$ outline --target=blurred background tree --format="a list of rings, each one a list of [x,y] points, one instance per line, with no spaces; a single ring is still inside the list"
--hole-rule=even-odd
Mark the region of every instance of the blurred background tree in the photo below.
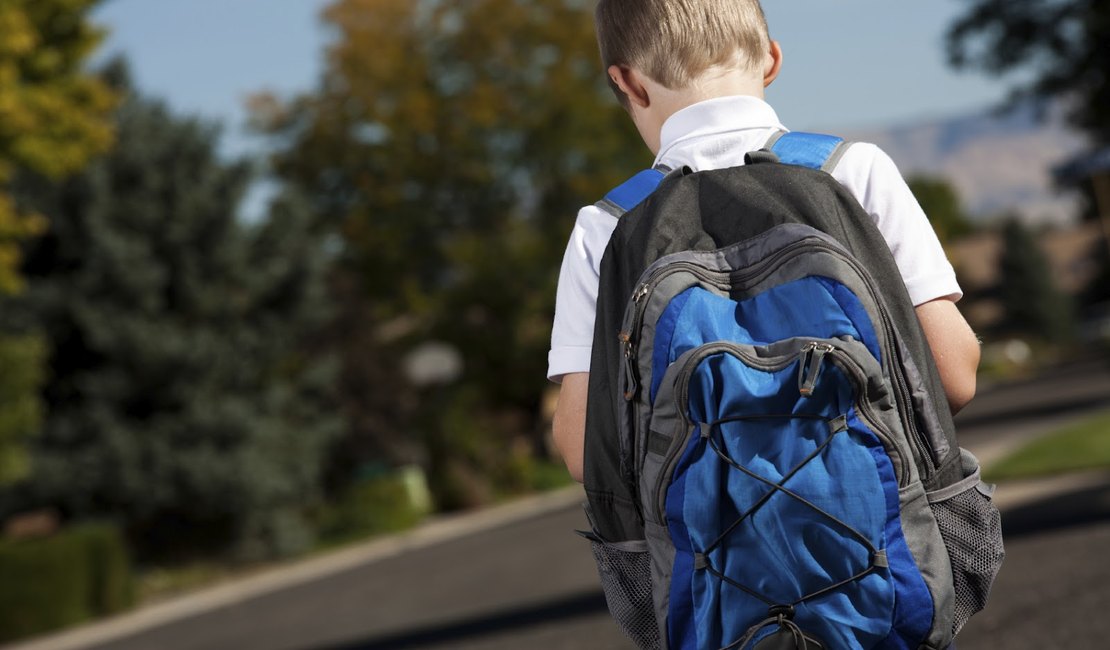
[[[996,75],[1016,73],[1010,105],[1032,99],[1042,112],[1052,105],[1062,106],[1070,122],[1089,136],[1095,155],[1106,161],[1107,152],[1098,149],[1110,146],[1110,38],[1110,4],[1104,0],[972,0],[969,7],[949,28],[947,39],[949,62],[957,68],[977,68]],[[1104,235],[1103,250],[1095,252],[1100,269],[1081,297],[1081,304],[1088,306],[1107,300],[1110,295],[1110,194],[1110,170],[1104,164],[1065,182],[1069,185],[1076,185],[1088,206],[1083,218],[1101,219]],[[1106,198],[1097,199],[1099,184]]]
[[[958,196],[952,184],[945,179],[927,176],[915,176],[907,179],[908,185],[927,216],[942,244],[946,247],[971,233],[975,229],[963,209]]]
[[[27,174],[17,185],[21,202],[53,217],[49,231],[29,244],[24,264],[29,290],[8,306],[48,337],[50,374],[43,392],[48,411],[41,435],[34,440],[35,472],[10,495],[7,510],[51,507],[68,519],[102,517],[121,522],[140,558],[176,559],[221,553],[230,546],[242,558],[302,551],[312,541],[307,512],[319,491],[321,460],[338,426],[326,403],[333,372],[326,357],[309,353],[303,345],[328,315],[322,275],[329,258],[311,232],[308,204],[289,192],[278,197],[263,222],[247,226],[235,216],[251,172],[245,163],[222,163],[216,156],[216,128],[170,114],[163,105],[130,92],[120,65],[108,74],[127,97],[115,114],[119,145],[80,174],[63,182]]]
[[[598,64],[590,3],[574,0],[468,0],[460,2],[393,0],[338,0],[324,14],[334,35],[318,90],[285,103],[270,97],[255,97],[253,114],[279,149],[272,162],[278,178],[309,197],[321,230],[333,234],[339,261],[332,276],[342,310],[333,342],[343,361],[343,411],[350,424],[338,462],[341,476],[363,463],[419,461],[430,469],[441,507],[468,506],[501,489],[513,489],[522,477],[508,468],[524,466],[543,447],[539,414],[558,266],[577,210],[647,162],[647,153],[606,86]],[[462,354],[461,375],[443,385],[423,388],[400,371],[404,358],[426,341],[444,342]]]
[[[84,68],[88,57],[101,38],[101,32],[89,24],[88,15],[96,0],[6,0],[0,4],[0,294],[18,293],[23,284],[19,272],[21,244],[27,237],[42,232],[47,223],[41,213],[17,208],[8,191],[14,174],[27,169],[56,179],[80,169],[92,156],[107,149],[113,140],[109,114],[115,98],[109,88]],[[26,440],[39,428],[42,406],[37,393],[42,381],[44,344],[34,331],[7,328],[0,332],[0,365],[5,371],[0,383],[0,487],[22,478],[29,470]]]
[[[1003,225],[1003,251],[999,262],[1000,294],[1004,315],[1001,326],[1007,335],[1030,336],[1044,342],[1059,344],[1069,342],[1074,332],[1072,299],[1057,288],[1054,282],[1047,258],[1031,230],[1016,218],[1010,218]]]
[[[1100,0],[972,0],[964,14],[957,19],[948,32],[949,61],[957,67],[975,67],[997,75],[1021,70],[1026,75],[1015,82],[1012,99],[1064,99],[1071,122],[1102,144],[1110,144],[1110,77],[1106,72],[1110,67],[1110,3]]]

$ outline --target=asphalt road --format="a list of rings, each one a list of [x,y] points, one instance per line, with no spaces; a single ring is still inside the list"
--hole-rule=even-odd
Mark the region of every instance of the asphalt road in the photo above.
[[[608,619],[586,542],[571,532],[585,523],[577,506],[568,506],[540,517],[532,517],[246,600],[94,647],[106,650],[242,650],[255,648],[301,650],[379,650],[401,648],[447,648],[467,650],[535,649],[630,649]],[[959,638],[959,649],[1110,648],[1110,493],[1110,481],[1076,490],[1029,496],[1003,510],[1008,554],[987,610],[971,620]],[[985,459],[997,456],[1009,446],[1093,409],[1110,407],[1110,365],[1087,362],[1026,383],[985,390],[960,418],[961,442]]]

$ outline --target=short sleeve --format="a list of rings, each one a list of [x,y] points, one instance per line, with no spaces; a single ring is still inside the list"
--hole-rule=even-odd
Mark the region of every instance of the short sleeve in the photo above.
[[[547,377],[558,384],[564,374],[589,371],[591,357],[601,259],[618,219],[593,205],[580,210],[566,249],[560,270],[548,363]]]
[[[853,194],[871,217],[890,248],[914,306],[941,298],[957,301],[963,295],[953,269],[930,222],[891,158],[874,144],[856,143],[850,146],[832,174]]]

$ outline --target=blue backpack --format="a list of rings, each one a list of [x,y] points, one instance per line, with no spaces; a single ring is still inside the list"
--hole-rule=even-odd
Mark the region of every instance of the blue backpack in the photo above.
[[[704,172],[649,170],[636,175],[598,204],[621,218],[603,258],[587,412],[585,475],[592,545],[610,610],[624,631],[642,648],[723,649],[946,648],[969,616],[983,607],[1003,555],[999,517],[972,455],[959,448],[942,386],[907,293],[886,243],[856,201],[828,174],[848,144],[831,136],[791,133],[774,138],[742,167]]]

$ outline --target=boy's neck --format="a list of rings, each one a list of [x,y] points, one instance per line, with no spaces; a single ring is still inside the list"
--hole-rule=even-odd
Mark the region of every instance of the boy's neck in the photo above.
[[[670,89],[646,77],[643,82],[651,99],[647,107],[635,107],[633,118],[645,142],[654,155],[659,153],[662,126],[671,116],[683,109],[700,102],[721,97],[742,95],[753,96],[761,99],[765,96],[763,79],[747,71],[732,69],[712,68],[685,88]]]

